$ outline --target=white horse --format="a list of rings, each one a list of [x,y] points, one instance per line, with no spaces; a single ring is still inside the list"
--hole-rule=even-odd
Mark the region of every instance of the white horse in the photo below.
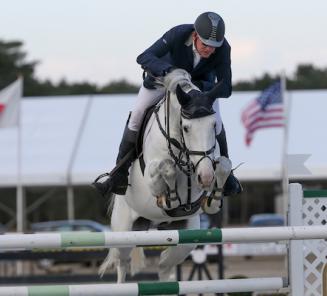
[[[112,198],[113,206],[111,218],[111,227],[113,231],[121,231],[144,230],[166,224],[173,228],[200,229],[200,224],[199,214],[204,211],[211,214],[218,212],[221,208],[222,188],[231,170],[231,161],[224,157],[219,157],[219,148],[215,137],[216,133],[215,128],[216,122],[212,105],[216,97],[216,87],[210,92],[202,93],[192,84],[188,73],[180,68],[167,75],[164,81],[167,91],[164,99],[158,104],[145,129],[143,140],[143,152],[141,160],[136,160],[130,169],[129,186],[124,196],[117,195]],[[99,271],[102,275],[108,267],[117,267],[117,282],[124,282],[129,266],[133,274],[144,266],[144,254],[142,248],[126,248],[120,249],[112,248]],[[160,282],[171,280],[171,275],[176,265],[184,261],[195,246],[187,245],[169,247],[161,253],[158,272]],[[146,221],[146,227],[134,227],[141,221]],[[142,173],[142,162],[146,166]]]

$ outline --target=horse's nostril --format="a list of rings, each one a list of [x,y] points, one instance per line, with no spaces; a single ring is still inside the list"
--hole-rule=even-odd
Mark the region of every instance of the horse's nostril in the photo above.
[[[202,176],[198,175],[198,180],[199,184],[203,183],[201,181],[201,177]]]

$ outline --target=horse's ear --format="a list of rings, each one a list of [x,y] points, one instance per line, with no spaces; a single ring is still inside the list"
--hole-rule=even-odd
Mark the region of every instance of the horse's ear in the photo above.
[[[210,91],[205,92],[205,94],[213,103],[217,97],[218,97],[221,90],[221,86],[223,82],[223,80],[222,80],[216,84]]]
[[[182,89],[179,84],[178,84],[176,88],[176,94],[178,101],[179,102],[181,106],[185,106],[190,100],[190,96],[182,90]]]

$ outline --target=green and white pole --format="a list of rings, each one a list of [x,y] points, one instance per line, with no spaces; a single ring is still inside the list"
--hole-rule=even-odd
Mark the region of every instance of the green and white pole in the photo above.
[[[289,240],[318,239],[327,239],[327,226],[295,226],[293,227],[269,227],[241,228],[198,230],[149,231],[125,232],[74,232],[52,233],[20,234],[5,234],[0,236],[0,250],[30,249],[51,248],[86,247],[108,247],[154,246],[157,245],[167,246],[171,245],[192,244],[205,244],[236,243],[267,242]]]
[[[124,284],[103,284],[81,285],[69,285],[65,286],[57,285],[48,286],[12,287],[0,287],[0,296],[87,296],[91,295],[96,296],[127,296],[150,295],[170,295],[195,293],[222,293],[245,292],[260,291],[275,290],[279,290],[286,286],[285,280],[282,278],[262,278],[244,279],[222,280],[185,281],[179,282],[128,283]]]

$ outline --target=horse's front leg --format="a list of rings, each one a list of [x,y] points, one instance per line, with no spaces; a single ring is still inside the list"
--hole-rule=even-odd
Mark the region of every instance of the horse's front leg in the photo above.
[[[176,266],[184,261],[194,248],[196,248],[196,245],[177,245],[179,246],[169,247],[161,253],[160,257],[158,274],[160,281],[174,281],[175,269]],[[188,219],[186,225],[186,229],[200,229],[200,216],[196,215]]]
[[[162,208],[167,209],[171,209],[179,206],[180,202],[178,198],[177,193],[175,189],[176,179],[176,169],[174,163],[171,159],[166,159],[162,160],[155,160],[150,163],[148,167],[149,185],[151,192],[157,199],[157,205]]]
[[[204,198],[201,205],[204,212],[208,214],[214,214],[220,211],[222,204],[222,198],[223,198],[222,194],[224,185],[231,171],[232,167],[232,162],[227,158],[221,155],[216,161],[215,180],[212,184],[211,192],[210,196]]]

